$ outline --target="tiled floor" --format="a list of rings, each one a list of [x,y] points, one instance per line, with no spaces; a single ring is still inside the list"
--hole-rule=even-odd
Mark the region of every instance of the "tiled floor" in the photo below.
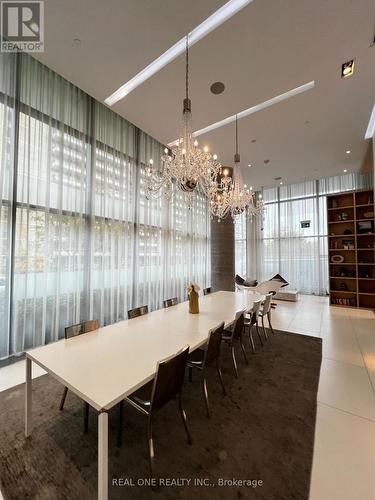
[[[371,500],[375,498],[375,314],[371,311],[329,307],[327,299],[322,297],[302,296],[297,304],[278,301],[278,306],[273,314],[274,326],[283,330],[323,337],[323,358],[318,396],[318,407],[310,500]],[[20,362],[0,369],[0,391],[23,382],[25,369],[24,360]],[[39,376],[44,372],[36,367],[33,376]]]

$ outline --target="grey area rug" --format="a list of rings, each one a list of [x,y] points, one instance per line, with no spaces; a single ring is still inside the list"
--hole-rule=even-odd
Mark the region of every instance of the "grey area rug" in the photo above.
[[[194,445],[188,446],[175,401],[169,404],[160,411],[155,420],[156,473],[168,484],[156,492],[141,484],[148,476],[146,418],[125,405],[123,443],[121,448],[116,447],[118,409],[114,407],[109,416],[109,499],[159,500],[230,499],[301,500],[308,499],[313,452],[317,393],[321,360],[321,339],[282,332],[274,333],[262,349],[259,345],[257,354],[252,355],[248,346],[249,365],[245,365],[241,351],[237,352],[240,379],[234,378],[228,349],[223,345],[223,374],[228,394],[223,396],[214,370],[209,374],[208,385],[211,407],[211,419],[207,420],[198,373],[194,373],[193,383],[185,381],[184,404]],[[1,489],[5,499],[83,500],[96,498],[97,478],[97,418],[95,410],[90,410],[90,432],[83,435],[82,402],[73,394],[69,392],[64,412],[57,410],[63,387],[47,374],[33,381],[33,415],[34,429],[30,438],[24,438],[24,385],[0,393],[0,477]]]

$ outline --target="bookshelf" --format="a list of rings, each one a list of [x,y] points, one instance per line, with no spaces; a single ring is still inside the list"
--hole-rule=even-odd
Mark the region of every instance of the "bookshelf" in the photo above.
[[[374,190],[364,190],[362,191],[348,192],[327,196],[327,205],[328,240],[330,304],[335,306],[352,307],[375,309],[375,229],[374,206]]]

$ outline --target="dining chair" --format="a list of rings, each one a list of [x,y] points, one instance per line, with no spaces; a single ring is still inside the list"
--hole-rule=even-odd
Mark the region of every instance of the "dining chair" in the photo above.
[[[150,468],[151,478],[154,478],[154,461],[155,453],[152,428],[153,420],[155,413],[171,400],[177,398],[178,400],[179,409],[187,437],[188,444],[192,444],[191,436],[187,424],[187,418],[182,404],[182,400],[181,396],[185,372],[189,351],[189,346],[185,346],[180,351],[173,355],[158,362],[156,368],[156,374],[154,379],[126,398],[120,404],[120,415],[118,439],[118,445],[121,445],[123,408],[123,402],[126,401],[142,414],[147,417],[148,421],[149,464]]]
[[[253,337],[253,327],[255,327],[259,339],[262,346],[263,346],[263,341],[260,332],[258,321],[259,313],[262,300],[260,299],[253,302],[253,307],[249,311],[249,319],[245,315],[244,326],[244,331],[248,330],[249,339],[251,344],[253,354],[256,352]]]
[[[234,321],[230,330],[224,330],[222,340],[230,346],[235,377],[238,378],[238,372],[236,358],[234,349],[237,342],[239,343],[245,360],[245,363],[248,364],[246,353],[243,342],[244,319],[244,315],[247,310],[241,310],[236,313]]]
[[[208,287],[208,288],[203,289],[203,294],[206,295],[210,294],[212,291],[212,287]]]
[[[148,314],[148,306],[146,305],[144,306],[139,307],[129,310],[128,311],[128,319],[132,319],[140,316]]]
[[[262,304],[262,308],[259,312],[259,317],[261,317],[262,323],[262,327],[265,338],[268,339],[268,335],[264,324],[264,318],[267,317],[270,329],[271,329],[272,333],[274,333],[274,331],[271,322],[271,302],[273,295],[274,294],[271,293],[267,294]]]
[[[206,407],[207,417],[210,418],[210,413],[208,395],[206,377],[206,369],[214,364],[215,364],[224,395],[226,394],[225,387],[223,381],[222,374],[219,362],[220,360],[220,352],[223,332],[224,330],[224,322],[223,322],[209,332],[207,346],[203,349],[197,349],[190,353],[188,359],[187,364],[190,372],[193,368],[200,370],[202,374],[202,381],[203,393]]]
[[[167,299],[163,301],[163,304],[164,308],[168,308],[170,307],[178,304],[178,298],[176,297],[168,299]]]
[[[89,320],[84,322],[66,327],[65,330],[65,339],[69,339],[83,334],[98,330],[100,325],[98,320]],[[89,404],[84,401],[84,432],[87,433],[88,431],[89,407]],[[60,403],[59,411],[63,410],[68,390],[65,386]]]

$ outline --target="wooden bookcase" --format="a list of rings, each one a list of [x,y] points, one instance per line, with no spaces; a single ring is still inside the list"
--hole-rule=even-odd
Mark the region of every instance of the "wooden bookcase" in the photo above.
[[[327,203],[329,271],[330,304],[337,306],[366,308],[375,310],[375,229],[374,206],[374,190],[348,192],[327,196]]]

